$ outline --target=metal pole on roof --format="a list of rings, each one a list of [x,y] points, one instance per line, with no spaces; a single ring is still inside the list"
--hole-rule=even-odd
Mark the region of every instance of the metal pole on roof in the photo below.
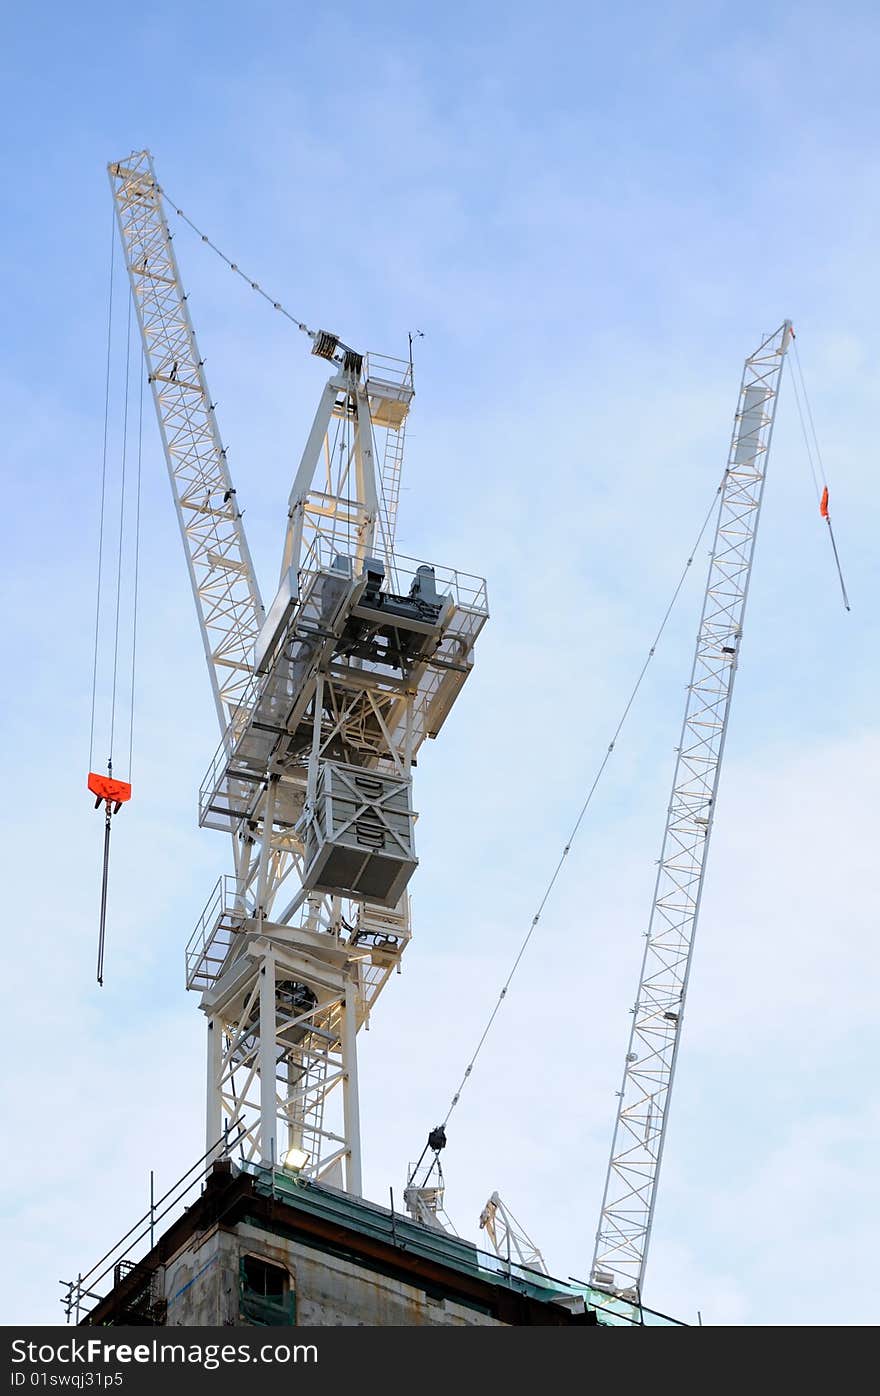
[[[357,983],[349,976],[346,981],[344,1001],[342,1051],[344,1076],[343,1081],[343,1104],[347,1147],[346,1186],[348,1192],[357,1197],[362,1196],[362,1175],[360,1135],[358,1075],[356,1031],[357,1027],[356,1009],[357,999]],[[352,969],[357,973],[357,964]]]

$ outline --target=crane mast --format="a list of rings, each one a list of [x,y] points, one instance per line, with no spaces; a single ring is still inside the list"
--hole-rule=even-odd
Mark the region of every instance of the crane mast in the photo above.
[[[199,992],[207,1021],[206,1152],[219,1157],[234,1139],[244,1163],[285,1166],[359,1194],[362,1188],[356,1039],[411,939],[409,880],[416,867],[411,770],[423,739],[437,736],[473,664],[473,648],[488,613],[483,579],[395,554],[394,537],[406,421],[413,396],[412,361],[357,353],[328,331],[309,332],[313,353],[332,365],[290,492],[279,589],[267,613],[262,607],[149,153],[144,150],[108,168],[222,734],[199,793],[199,823],[232,835],[235,873],[218,879],[186,948],[186,987]]]
[[[645,946],[594,1253],[592,1279],[599,1286],[641,1297],[696,931],[716,802],[781,376],[792,330],[787,320],[746,360],[720,503],[698,635]]]

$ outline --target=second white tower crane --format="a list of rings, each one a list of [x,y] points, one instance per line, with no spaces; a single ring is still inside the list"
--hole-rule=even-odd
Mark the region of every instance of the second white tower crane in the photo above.
[[[720,504],[663,841],[631,1030],[593,1260],[592,1283],[641,1299],[673,1082],[684,1018],[686,997],[727,730],[781,376],[793,329],[787,320],[746,359]]]

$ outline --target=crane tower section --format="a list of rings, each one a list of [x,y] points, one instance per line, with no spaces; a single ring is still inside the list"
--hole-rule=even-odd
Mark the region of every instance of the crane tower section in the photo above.
[[[241,1136],[244,1160],[282,1165],[361,1193],[356,1040],[412,935],[407,885],[417,865],[411,769],[423,740],[438,734],[473,664],[474,645],[488,614],[483,579],[395,553],[394,538],[405,427],[413,396],[412,362],[357,353],[328,331],[311,334],[313,354],[332,365],[290,491],[277,594],[264,616],[253,581],[254,606],[227,606],[229,626],[222,657],[236,656],[235,687],[214,680],[225,710],[221,742],[199,790],[199,823],[232,834],[236,873],[218,881],[186,949],[187,987],[199,991],[208,1024],[207,1149],[221,1155],[227,1138]],[[153,298],[139,317],[179,515],[183,507],[177,459],[191,460],[193,509],[222,504],[231,536],[206,559],[239,597],[250,584],[252,569],[215,425],[150,157],[144,152],[110,168],[134,298]],[[176,410],[185,351],[187,380],[205,389]],[[189,550],[190,574],[198,602],[205,584]],[[180,412],[176,436],[165,419]],[[206,641],[212,675],[219,662]]]
[[[472,665],[475,642],[487,615],[485,587],[480,578],[402,557],[388,546],[377,480],[376,426],[405,419],[413,393],[409,363],[362,357],[322,333],[314,346],[334,361],[291,489],[279,587],[256,645],[252,685],[201,786],[200,815],[203,825],[254,838],[252,871],[233,906],[189,947],[190,983],[204,990],[204,1006],[219,1030],[208,1136],[257,1105],[243,1083],[259,1081],[261,1123],[249,1138],[258,1157],[300,1160],[308,1175],[361,1190],[352,1089],[356,1077],[354,1038],[400,960],[411,933],[407,885],[416,865],[411,768],[423,740],[437,735]],[[287,997],[257,1032],[260,1002],[272,977]],[[327,1099],[341,1080],[345,1119],[328,1124]],[[289,901],[277,895],[291,871],[295,871]]]
[[[693,946],[715,813],[718,788],[781,375],[792,332],[788,320],[746,360],[720,504],[672,788],[629,1043],[593,1261],[593,1283],[619,1292],[641,1294],[667,1123],[670,1098],[682,1029]]]

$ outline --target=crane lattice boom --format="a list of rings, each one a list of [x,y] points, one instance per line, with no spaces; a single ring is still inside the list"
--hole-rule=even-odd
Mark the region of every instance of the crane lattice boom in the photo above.
[[[716,801],[781,375],[792,332],[788,320],[746,360],[720,505],[686,706],[629,1044],[594,1256],[593,1282],[607,1287],[641,1294],[692,956]]]
[[[252,675],[253,649],[264,619],[263,606],[186,301],[150,155],[146,150],[109,166],[109,176],[169,474],[194,594],[221,732],[238,709]]]

